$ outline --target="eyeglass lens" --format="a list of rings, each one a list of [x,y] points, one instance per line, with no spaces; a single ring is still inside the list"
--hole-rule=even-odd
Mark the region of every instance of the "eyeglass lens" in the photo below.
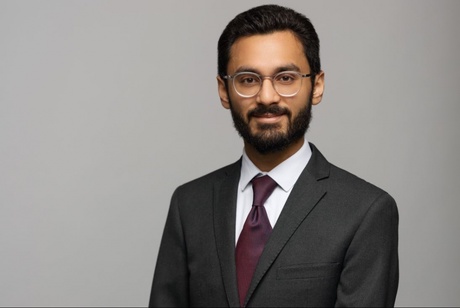
[[[296,94],[300,89],[302,81],[301,75],[296,72],[282,72],[270,78],[276,91],[283,96],[291,96]],[[262,78],[258,74],[247,72],[249,73],[239,73],[234,76],[233,84],[236,90],[240,95],[249,97],[257,94],[260,90],[262,86]]]

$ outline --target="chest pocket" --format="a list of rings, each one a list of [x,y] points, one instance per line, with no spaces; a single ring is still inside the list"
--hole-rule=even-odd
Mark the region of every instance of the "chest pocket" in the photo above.
[[[300,264],[288,266],[279,267],[277,270],[277,279],[304,279],[327,278],[331,278],[336,277],[340,275],[341,267],[341,263],[309,263],[307,264]]]

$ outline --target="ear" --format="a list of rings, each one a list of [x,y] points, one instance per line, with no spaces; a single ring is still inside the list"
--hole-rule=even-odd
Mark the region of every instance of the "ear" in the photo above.
[[[324,91],[324,73],[325,72],[321,71],[315,76],[315,80],[313,88],[312,105],[316,105],[320,103],[322,99]]]
[[[230,103],[227,90],[226,83],[220,76],[217,76],[218,88],[218,92],[221,102],[222,106],[227,109],[230,109]]]

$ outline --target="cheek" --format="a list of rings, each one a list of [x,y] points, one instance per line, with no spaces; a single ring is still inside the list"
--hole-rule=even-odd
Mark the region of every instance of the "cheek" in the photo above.
[[[251,102],[247,100],[241,99],[241,97],[236,97],[232,95],[230,95],[230,100],[231,108],[236,112],[240,114],[241,114],[246,120],[248,111],[250,110]]]
[[[310,79],[308,78],[304,78],[302,81],[302,85],[300,90],[297,96],[300,98],[301,96],[302,98],[303,99],[308,98],[312,92],[312,84]]]
[[[301,111],[305,110],[308,106],[309,103],[310,105],[309,99],[309,95],[302,93],[303,94],[297,97],[293,101],[289,103],[292,114],[294,116],[298,115]]]

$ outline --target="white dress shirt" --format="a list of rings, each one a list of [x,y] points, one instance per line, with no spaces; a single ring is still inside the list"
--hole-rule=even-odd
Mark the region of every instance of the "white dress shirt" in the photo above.
[[[260,171],[243,151],[241,173],[238,189],[236,213],[236,223],[235,234],[236,244],[247,217],[252,207],[253,197],[253,191],[251,183],[252,179],[259,174],[263,175],[268,174],[278,185],[264,204],[271,226],[274,227],[279,216],[294,185],[302,172],[308,163],[312,154],[307,140],[305,140],[303,145],[296,153],[267,173]]]

